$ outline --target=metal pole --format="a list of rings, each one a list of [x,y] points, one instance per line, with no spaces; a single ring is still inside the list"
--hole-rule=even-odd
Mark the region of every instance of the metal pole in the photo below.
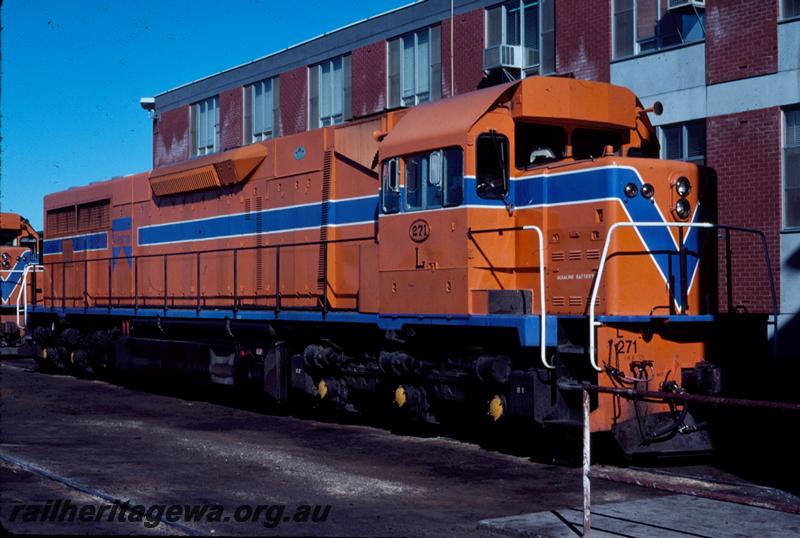
[[[281,247],[277,245],[276,254],[276,273],[275,277],[276,295],[276,307],[275,305],[276,317],[277,317],[281,310],[281,298],[280,277],[281,251]]]
[[[679,268],[681,283],[680,295],[681,299],[681,314],[685,314],[687,310],[688,294],[688,280],[687,255],[684,243],[684,228],[678,228],[679,242]]]
[[[139,275],[138,266],[138,256],[134,258],[134,311],[138,311],[138,273]]]
[[[66,274],[65,270],[66,262],[62,263],[62,279],[61,277],[62,283],[62,309],[63,311],[66,307]]]
[[[590,437],[591,433],[590,422],[590,398],[589,393],[585,388],[582,390],[583,412],[583,475],[582,479],[583,483],[583,536],[587,538],[591,536],[590,507],[590,499],[591,491],[589,473],[590,473],[591,455]]]
[[[108,294],[107,305],[109,313],[111,312],[112,298],[112,261],[108,260],[107,281],[107,288]]]
[[[238,250],[234,248],[233,255],[233,312],[236,313],[238,306]]]
[[[164,254],[163,260],[163,271],[164,293],[164,311],[166,312],[168,308],[168,259],[166,254]]]
[[[84,310],[88,309],[88,258],[84,258],[84,291],[83,296]]]
[[[201,299],[200,284],[200,257],[201,253],[197,251],[196,258],[196,309],[198,313],[201,307],[200,306]]]

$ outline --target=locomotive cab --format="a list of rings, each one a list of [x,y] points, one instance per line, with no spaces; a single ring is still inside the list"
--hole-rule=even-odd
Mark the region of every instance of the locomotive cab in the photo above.
[[[509,381],[510,415],[529,415],[541,423],[578,423],[577,409],[567,393],[554,396],[553,388],[583,382],[614,386],[632,382],[650,390],[679,385],[710,357],[707,337],[695,322],[709,321],[715,294],[705,284],[700,268],[704,230],[680,226],[700,219],[701,168],[692,164],[658,160],[659,145],[643,107],[629,90],[604,84],[534,77],[483,91],[482,111],[473,113],[480,96],[465,96],[407,111],[379,147],[382,160],[380,236],[380,269],[382,314],[424,313],[429,316],[467,316],[487,326],[517,326],[519,334],[495,337],[496,347],[510,353],[509,339],[519,344]],[[672,430],[669,407],[643,403],[646,418],[637,422],[633,407],[603,396],[591,422],[595,431],[615,431],[628,452],[646,451],[653,440],[630,433],[637,426],[642,431]],[[708,437],[702,432],[673,442],[674,451],[699,451],[709,446]],[[590,350],[589,333],[596,328],[597,351]],[[433,133],[410,140],[408,133],[423,133],[427,129]],[[536,247],[539,233],[544,246],[540,252]]]

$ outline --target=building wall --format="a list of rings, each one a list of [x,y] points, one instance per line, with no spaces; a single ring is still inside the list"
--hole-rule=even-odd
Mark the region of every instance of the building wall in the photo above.
[[[178,163],[188,159],[190,150],[189,137],[189,104],[178,108],[160,113],[154,122],[153,137],[153,164],[155,168]]]
[[[780,217],[781,197],[781,149],[776,137],[780,130],[781,113],[779,107],[770,108],[707,118],[707,162],[718,174],[718,222],[761,230],[766,234],[776,285],[780,288],[780,266],[776,263],[780,258]],[[759,239],[734,232],[732,241],[733,255],[732,274],[734,307],[741,305],[751,312],[771,313],[772,309],[768,276]],[[719,287],[719,305],[723,310],[727,304],[724,242],[720,242]]]
[[[306,131],[307,121],[307,67],[300,67],[280,75],[280,111],[282,134],[286,135]]]
[[[477,89],[483,77],[482,64],[482,57],[485,39],[484,30],[484,9],[477,9],[472,11],[455,16],[452,25],[449,18],[442,21],[441,30],[443,81],[442,98],[469,92]],[[453,29],[452,39],[453,43],[452,75],[450,62],[451,40],[451,25]]]
[[[708,84],[714,84],[773,73],[777,72],[778,51],[777,32],[778,0],[709,0],[706,12],[706,48],[707,78]]]
[[[564,75],[571,74],[580,79],[588,79],[609,82],[609,65],[611,58],[611,2],[607,0],[558,0],[555,4],[556,36],[556,73]]]
[[[220,93],[220,139],[221,151],[223,151],[243,145],[243,92],[242,86]]]
[[[355,118],[383,111],[386,105],[387,85],[386,57],[387,53],[386,41],[382,41],[356,49],[352,52],[351,59],[352,89],[352,113]]]

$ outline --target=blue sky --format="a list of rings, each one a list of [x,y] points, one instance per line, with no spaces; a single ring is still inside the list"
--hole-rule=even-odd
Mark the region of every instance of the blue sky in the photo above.
[[[282,2],[261,0],[201,1],[116,0],[112,1],[77,0],[67,1],[6,0],[2,4],[2,49],[0,110],[2,114],[0,166],[0,211],[13,211],[27,217],[38,230],[42,225],[42,199],[45,194],[78,185],[150,169],[152,161],[152,122],[138,104],[140,97],[149,96],[267,54],[363,18],[407,4],[410,0],[365,0]]]

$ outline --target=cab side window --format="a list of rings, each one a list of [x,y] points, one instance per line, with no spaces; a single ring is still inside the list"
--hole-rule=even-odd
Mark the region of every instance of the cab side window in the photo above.
[[[399,163],[399,158],[393,158],[384,162],[382,168],[381,197],[381,202],[383,213],[387,214],[399,212],[400,206]]]
[[[613,146],[614,154],[618,155],[623,142],[621,134],[617,132],[591,129],[575,129],[572,133],[573,157],[576,159],[589,159],[602,157],[606,146]]]
[[[477,139],[476,150],[476,170],[477,192],[480,197],[491,199],[502,199],[507,195],[509,186],[509,148],[508,139],[503,135],[493,132],[481,134]]]
[[[463,198],[463,151],[458,148],[444,149],[443,174],[445,185],[443,194],[444,198],[443,205],[446,207],[451,207],[461,205]]]
[[[463,198],[463,152],[459,147],[406,157],[405,164],[406,208],[411,211],[461,205]]]

